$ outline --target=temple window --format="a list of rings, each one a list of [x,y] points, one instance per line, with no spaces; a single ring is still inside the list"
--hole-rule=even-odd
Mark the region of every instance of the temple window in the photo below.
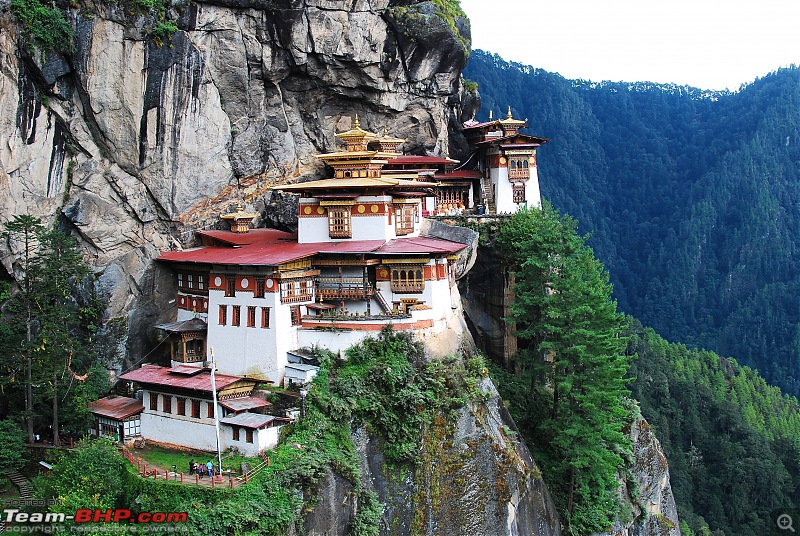
[[[515,183],[513,186],[513,203],[523,203],[526,201],[525,196],[525,184]]]
[[[281,303],[293,303],[312,300],[314,291],[314,281],[310,278],[308,279],[285,281],[280,284],[281,291]]]
[[[194,287],[194,285],[193,274],[187,274],[187,285],[188,289],[193,289]]]
[[[228,324],[227,323],[227,305],[220,305],[219,308],[219,325],[223,326]]]
[[[399,293],[420,293],[424,291],[425,282],[422,267],[401,267],[391,269],[391,291]]]
[[[344,207],[328,207],[329,238],[352,238],[351,217],[351,213],[349,205]]]
[[[231,297],[235,296],[236,288],[236,276],[228,276],[226,279],[226,288],[225,297]]]
[[[265,294],[265,283],[263,279],[257,278],[255,285],[255,289],[254,298],[264,298]]]
[[[255,327],[256,323],[256,307],[254,306],[248,306],[248,310],[247,325],[249,327]]]
[[[267,329],[270,327],[270,308],[268,307],[262,307],[262,309],[261,327]]]
[[[396,235],[404,235],[413,233],[414,229],[414,225],[416,218],[416,204],[395,204],[395,229]]]
[[[252,443],[254,442],[253,431],[252,429],[246,429],[246,442],[248,443]]]
[[[210,418],[214,418],[214,406],[212,402],[207,402],[207,417]]]
[[[235,304],[232,308],[233,313],[232,316],[232,325],[235,326],[240,326],[241,322],[241,306]]]
[[[239,441],[240,439],[240,428],[236,426],[232,426],[232,437],[233,441]]]
[[[158,409],[158,394],[156,393],[150,393],[149,396],[150,406],[150,410],[155,411],[159,410]]]
[[[191,417],[196,418],[200,418],[200,400],[194,400],[194,399],[191,401],[192,405],[192,410]]]
[[[291,325],[296,326],[301,324],[301,319],[300,306],[296,305],[295,306],[291,306],[290,310],[291,318]]]
[[[177,414],[180,415],[185,415],[185,407],[186,399],[182,397],[177,397]]]
[[[166,413],[170,414],[172,411],[172,396],[168,395],[164,395],[162,401],[163,412]]]
[[[509,179],[527,179],[530,177],[528,159],[527,155],[522,157],[510,157],[509,162]]]
[[[204,276],[202,275],[198,275],[197,278],[197,288],[200,290],[204,290],[205,286],[204,281]]]

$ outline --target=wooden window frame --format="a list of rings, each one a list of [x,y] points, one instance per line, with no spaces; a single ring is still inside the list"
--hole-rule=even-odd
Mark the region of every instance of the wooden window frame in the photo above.
[[[240,428],[237,426],[232,426],[232,440],[235,441],[240,441]]]
[[[154,411],[158,411],[158,393],[149,392],[149,396],[150,406],[150,410]]]
[[[176,397],[177,403],[177,414],[180,415],[185,415],[186,413],[185,405],[186,401],[186,398],[182,397]]]
[[[225,297],[234,297],[236,292],[236,276],[227,276],[226,279]]]
[[[331,206],[327,208],[328,216],[329,238],[352,238],[352,218],[350,206]]]
[[[526,191],[525,184],[518,185],[516,183],[512,185],[512,201],[515,203],[525,203],[526,201],[525,195]]]
[[[237,327],[241,325],[241,305],[232,305],[232,314],[231,325]]]
[[[302,317],[300,311],[300,305],[294,305],[290,307],[291,323],[292,326],[296,326],[300,325],[302,321]]]
[[[410,293],[420,293],[424,292],[425,285],[424,266],[407,266],[399,265],[391,268],[391,279],[390,284],[392,292],[405,294]]]
[[[170,414],[172,413],[172,396],[170,395],[164,395],[162,398],[162,409],[163,413]]]
[[[246,442],[251,444],[254,443],[254,436],[253,429],[247,427],[246,432]]]
[[[219,326],[223,326],[227,325],[227,308],[228,306],[223,304],[219,306]]]
[[[255,282],[254,298],[265,298],[265,280],[262,278],[257,278]]]
[[[207,402],[207,417],[213,419],[214,417],[214,411],[213,402]]]
[[[192,399],[191,400],[191,417],[199,419],[200,417],[200,400]]]
[[[270,307],[262,307],[261,328],[266,329],[270,328]]]
[[[416,204],[395,204],[395,234],[399,236],[405,235],[413,233],[417,215],[417,208]]]
[[[256,306],[248,306],[247,311],[247,327],[256,327]]]
[[[314,281],[309,278],[305,279],[297,279],[280,282],[281,303],[292,303],[308,301],[312,301],[314,296]]]

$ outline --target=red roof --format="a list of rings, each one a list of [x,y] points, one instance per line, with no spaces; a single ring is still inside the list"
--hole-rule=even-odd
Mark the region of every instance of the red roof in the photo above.
[[[413,237],[411,238],[403,238],[391,240],[375,251],[375,253],[382,254],[453,254],[464,249],[467,245],[442,239],[426,237]]]
[[[117,420],[123,420],[131,416],[142,412],[144,408],[142,401],[134,398],[119,396],[114,397],[104,397],[89,404],[89,408],[93,414],[106,417]]]
[[[275,266],[306,257],[313,256],[319,251],[321,244],[301,244],[294,242],[273,243],[269,242],[256,242],[236,247],[211,246],[180,251],[174,251],[162,252],[158,259],[164,261],[217,264],[234,265],[258,265]]]
[[[273,229],[268,229],[263,228],[259,229],[253,229],[246,233],[236,233],[225,230],[199,230],[195,233],[202,237],[208,237],[226,244],[241,246],[268,239],[276,242],[280,240],[290,241],[296,240],[296,236],[290,233]]]
[[[118,378],[126,380],[133,381],[150,386],[187,389],[211,393],[211,377],[209,369],[204,369],[198,374],[187,376],[179,370],[166,367],[145,364],[140,368],[123,374]],[[259,382],[258,380],[236,376],[216,373],[215,376],[217,392],[239,381]]]
[[[399,238],[386,242],[382,240],[349,240],[337,242],[324,242],[300,244],[295,241],[288,241],[284,238],[291,235],[278,231],[271,233],[256,233],[252,231],[241,236],[251,235],[255,240],[235,246],[209,246],[180,251],[162,252],[158,259],[162,261],[212,264],[273,266],[322,253],[326,254],[409,253],[424,254],[449,253],[462,250],[465,245],[436,238]],[[214,231],[214,238],[224,232],[230,235],[238,234],[227,231]],[[203,231],[207,236],[210,231]]]

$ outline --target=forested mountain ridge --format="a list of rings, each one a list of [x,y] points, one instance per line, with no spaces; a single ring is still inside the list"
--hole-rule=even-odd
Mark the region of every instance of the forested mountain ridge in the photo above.
[[[531,133],[552,139],[537,154],[543,195],[580,222],[582,231],[592,233],[590,243],[609,270],[621,309],[633,315],[669,339],[736,357],[739,361],[760,371],[770,382],[793,394],[800,393],[800,214],[800,87],[797,68],[780,69],[734,92],[713,92],[687,87],[654,84],[571,81],[553,73],[505,61],[495,55],[474,50],[463,75],[479,84],[483,114],[504,112],[510,104],[515,117],[528,118]]]

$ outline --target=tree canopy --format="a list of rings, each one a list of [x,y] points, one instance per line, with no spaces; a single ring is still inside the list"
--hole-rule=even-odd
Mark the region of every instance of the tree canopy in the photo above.
[[[617,476],[630,453],[630,442],[622,431],[630,415],[624,404],[626,376],[629,358],[625,353],[626,339],[620,335],[626,324],[625,317],[616,311],[607,274],[582,237],[577,234],[575,220],[560,214],[546,201],[541,209],[520,211],[499,228],[496,239],[514,275],[514,299],[509,320],[516,325],[520,348],[515,364],[517,374],[529,376],[529,396],[525,404],[526,437],[541,462],[549,488],[556,498],[571,533],[600,532],[610,527],[617,512]]]
[[[483,51],[474,51],[463,75],[478,83],[482,100],[482,118],[511,106],[515,117],[529,117],[530,132],[551,139],[537,151],[542,195],[579,220],[581,232],[591,232],[590,245],[610,271],[619,307],[670,340],[734,356],[786,391],[800,396],[800,274],[800,190],[797,183],[800,172],[800,88],[797,67],[780,69],[732,93],[706,91],[689,87],[638,82],[627,83],[575,81],[540,69],[509,62]]]

